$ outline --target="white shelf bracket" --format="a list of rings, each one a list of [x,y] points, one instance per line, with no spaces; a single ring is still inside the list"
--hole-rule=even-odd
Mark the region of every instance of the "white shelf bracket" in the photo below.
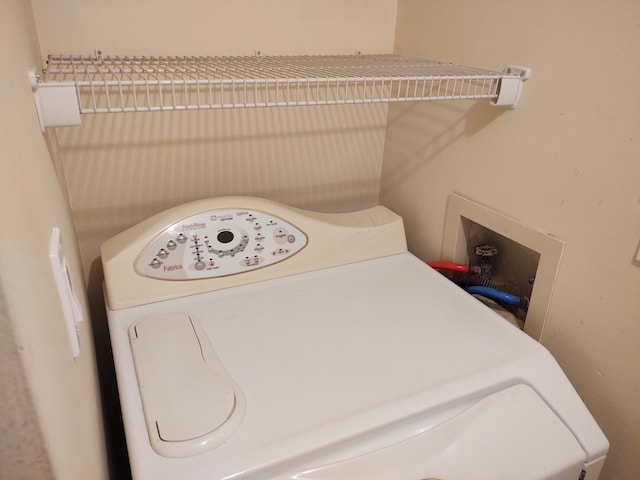
[[[496,88],[497,88],[498,97],[490,103],[495,106],[507,106],[513,109],[516,107],[519,101],[522,90],[523,83],[531,76],[531,68],[509,65],[503,72],[511,76],[508,77],[503,77],[498,83]]]
[[[47,127],[68,126],[81,125],[80,114],[80,108],[76,91],[76,86],[74,82],[42,83],[38,83],[39,76],[33,67],[28,73],[40,124],[41,132]]]

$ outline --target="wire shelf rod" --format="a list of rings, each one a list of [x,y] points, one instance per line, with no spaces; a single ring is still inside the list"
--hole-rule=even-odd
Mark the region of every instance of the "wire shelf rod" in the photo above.
[[[318,81],[337,83],[342,82],[389,81],[410,81],[414,82],[431,81],[462,81],[454,75],[424,76],[417,76],[409,77],[405,76],[379,77],[374,76],[366,77],[288,77],[266,78],[249,78],[245,79],[231,78],[224,78],[210,79],[205,78],[181,79],[160,79],[157,75],[149,74],[156,78],[152,80],[133,80],[129,74],[130,80],[120,80],[122,79],[94,81],[96,80],[80,80],[74,81],[75,85],[82,87],[88,87],[92,85],[117,86],[167,85],[175,84],[178,85],[197,85],[206,83],[217,84],[267,84],[280,82],[284,80],[301,82],[306,84]],[[470,76],[465,79],[466,84],[474,81],[489,80],[496,80],[496,78],[491,76]]]
[[[503,74],[467,67],[463,71],[448,64],[423,65],[415,67],[410,65],[404,66],[400,69],[392,70],[388,66],[373,64],[348,68],[336,68],[330,64],[320,67],[307,67],[292,63],[277,62],[272,64],[240,63],[234,68],[223,68],[211,66],[210,62],[190,64],[184,61],[172,64],[167,61],[159,62],[127,62],[128,68],[124,68],[119,62],[103,62],[98,64],[87,62],[86,57],[73,57],[70,61],[63,63],[49,60],[49,73],[59,75],[83,73],[89,75],[106,72],[114,75],[132,73],[148,75],[153,73],[163,74],[169,78],[175,79],[175,74],[190,72],[196,75],[200,74],[203,69],[207,75],[223,75],[227,78],[247,78],[250,72],[256,72],[256,78],[263,78],[271,76],[275,78],[295,76],[295,72],[300,72],[300,78],[319,77],[323,78],[330,77],[338,78],[372,76],[399,77],[416,76],[465,75],[484,75],[494,78],[500,78]],[[79,72],[77,58],[82,60],[83,71]],[[432,73],[423,74],[425,68],[429,68]],[[346,72],[368,72],[355,75]],[[139,64],[138,68],[132,68],[134,64]]]

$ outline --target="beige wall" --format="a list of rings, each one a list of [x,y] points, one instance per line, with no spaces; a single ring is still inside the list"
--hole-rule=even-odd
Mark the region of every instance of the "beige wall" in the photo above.
[[[59,187],[45,141],[40,133],[27,72],[39,57],[30,3],[19,0],[0,0],[0,101],[2,105],[0,117],[0,213],[0,330],[2,337],[0,354],[2,366],[0,372],[1,406],[0,477],[10,479],[54,478],[73,480],[107,478],[106,456],[90,321],[84,321],[80,328],[81,354],[73,359],[49,263],[49,235],[53,225],[60,228],[70,269],[86,317],[87,313],[82,272],[73,229],[66,203]]]
[[[188,112],[170,112],[89,116],[83,119],[82,127],[57,129],[52,137],[58,145],[58,161],[64,173],[87,272],[91,263],[98,257],[100,244],[108,238],[157,212],[194,199],[225,195],[250,195],[268,198],[304,208],[337,211],[347,211],[377,204],[387,109],[385,105],[338,107],[248,109]]]
[[[113,0],[106,2],[99,0],[32,0],[42,54],[59,53],[91,54],[96,47],[111,55],[252,55],[256,49],[268,55],[295,54],[353,54],[357,49],[370,53],[389,53],[393,47],[396,8],[397,0],[325,0],[321,2],[309,0],[193,0],[187,2],[176,0]]]
[[[439,258],[447,194],[455,191],[567,242],[542,340],[561,364],[612,443],[603,480],[632,480],[640,469],[640,327],[640,267],[631,263],[640,235],[640,93],[637,82],[640,71],[640,2],[599,0],[551,2],[485,0],[399,1],[395,51],[501,70],[507,63],[532,67],[533,75],[525,85],[522,101],[516,110],[500,110],[481,103],[431,103],[391,106],[382,175],[381,202],[402,214],[408,226],[410,248],[425,260]]]
[[[340,107],[336,106],[84,116],[82,127],[59,128],[49,134],[50,144],[57,148],[56,162],[65,179],[87,274],[99,253],[99,245],[106,239],[156,212],[198,198],[234,194],[261,196],[301,207],[329,211],[344,211],[377,205],[387,110],[386,104]],[[186,3],[176,0],[154,2],[119,0],[110,2],[65,0],[53,2],[33,0],[34,11],[42,54],[53,52],[91,54],[97,46],[107,54],[218,55],[240,54],[252,55],[257,48],[265,54],[320,54],[353,53],[358,49],[366,53],[390,53],[393,48],[396,0],[332,0],[323,2],[290,0],[199,1]]]

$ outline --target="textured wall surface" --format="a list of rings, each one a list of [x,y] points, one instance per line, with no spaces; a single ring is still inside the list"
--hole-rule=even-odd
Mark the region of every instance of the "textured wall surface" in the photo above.
[[[26,480],[35,478],[45,480],[54,479],[37,420],[37,415],[30,397],[28,383],[22,365],[4,296],[0,289],[0,403],[3,412],[0,418],[0,480]]]

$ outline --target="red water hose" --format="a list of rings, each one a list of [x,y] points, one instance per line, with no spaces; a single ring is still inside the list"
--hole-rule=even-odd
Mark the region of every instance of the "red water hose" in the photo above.
[[[460,264],[452,262],[440,261],[434,261],[426,263],[431,267],[435,269],[442,269],[455,271],[463,273],[470,273],[470,266],[468,265]]]

